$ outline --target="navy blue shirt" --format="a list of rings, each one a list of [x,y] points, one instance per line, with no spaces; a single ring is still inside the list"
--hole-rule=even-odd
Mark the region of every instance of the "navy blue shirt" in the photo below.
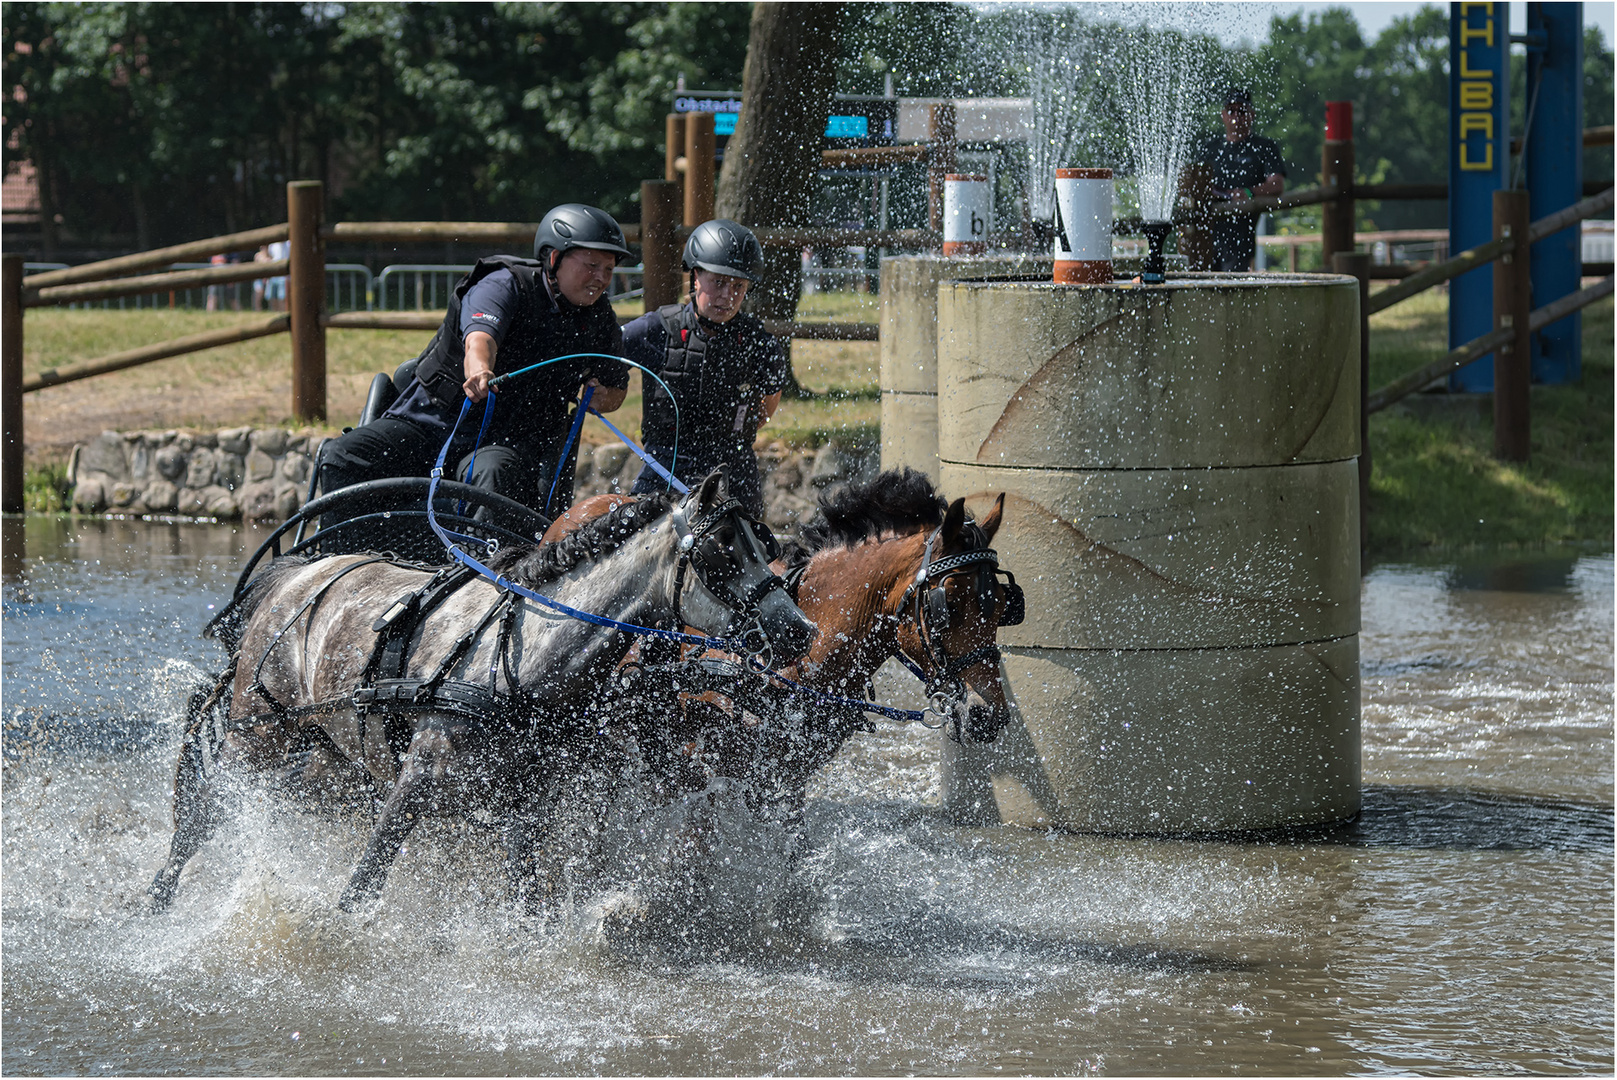
[[[461,338],[473,330],[489,334],[498,345],[503,345],[508,331],[517,321],[522,298],[514,274],[508,269],[499,269],[476,281],[461,300],[459,325]],[[459,406],[447,411],[419,381],[413,381],[385,415],[411,421],[434,430],[446,432],[453,425]],[[571,383],[568,392],[591,374],[605,386],[621,389],[628,387],[630,367],[620,361],[597,357],[565,364],[566,370],[553,373]],[[621,352],[618,341],[603,352]],[[541,278],[544,289],[549,292],[549,281]],[[557,305],[551,297],[552,310]]]

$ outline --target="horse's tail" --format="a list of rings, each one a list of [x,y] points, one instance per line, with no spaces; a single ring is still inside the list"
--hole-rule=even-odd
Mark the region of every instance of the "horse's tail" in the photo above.
[[[308,557],[288,555],[276,558],[262,571],[255,575],[245,588],[238,592],[227,605],[214,616],[204,628],[203,637],[219,639],[233,658],[239,646],[242,630],[264,597],[270,593],[281,578],[305,566],[313,560]]]

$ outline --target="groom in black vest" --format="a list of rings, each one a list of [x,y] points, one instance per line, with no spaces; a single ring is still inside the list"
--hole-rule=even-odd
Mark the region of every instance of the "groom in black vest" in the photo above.
[[[684,248],[683,265],[690,273],[691,298],[686,304],[665,306],[628,324],[623,331],[627,357],[659,374],[669,389],[645,379],[642,437],[647,452],[691,487],[719,465],[728,466],[729,490],[757,518],[763,514],[759,468],[753,445],[759,428],[774,414],[790,372],[781,345],[754,315],[740,311],[750,285],[762,282],[763,252],[754,234],[734,221],[717,219],[696,227]],[[666,490],[666,481],[648,467],[641,471],[632,489],[635,494]]]

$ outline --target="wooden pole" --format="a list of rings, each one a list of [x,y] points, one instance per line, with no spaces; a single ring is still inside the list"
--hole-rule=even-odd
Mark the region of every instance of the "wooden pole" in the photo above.
[[[943,224],[945,176],[956,170],[956,117],[954,103],[942,102],[929,106],[928,125],[928,191],[929,227],[936,232],[941,232]]]
[[[24,488],[25,480],[22,387],[23,379],[24,315],[22,303],[23,255],[6,253],[0,260],[0,330],[0,400],[0,483],[0,513],[20,513],[24,512]]]
[[[647,180],[641,184],[642,210],[641,244],[642,250],[644,310],[649,313],[664,305],[678,302],[681,282],[680,252],[677,241],[677,225],[679,218],[679,186],[669,181]]]
[[[1360,445],[1358,459],[1359,501],[1359,534],[1362,572],[1367,565],[1366,557],[1369,537],[1369,493],[1372,474],[1372,456],[1369,438],[1368,399],[1370,387],[1368,301],[1372,259],[1369,253],[1337,252],[1332,256],[1332,269],[1337,273],[1357,277],[1359,288],[1359,331],[1360,335],[1359,358],[1359,429]]]
[[[713,113],[691,113],[686,116],[684,215],[684,224],[693,227],[713,218],[715,201],[716,152],[715,118]]]
[[[686,114],[668,113],[665,120],[665,171],[664,180],[675,185],[675,218],[673,223],[676,228],[682,223],[685,195],[684,174],[678,163],[686,154]]]
[[[321,422],[327,419],[325,329],[321,321],[325,295],[324,245],[321,231],[323,212],[323,185],[318,181],[292,181],[287,186],[290,262],[288,304],[291,320],[292,354],[292,414],[297,419]]]
[[[1322,203],[1322,266],[1333,267],[1333,256],[1338,252],[1352,252],[1355,248],[1353,183],[1355,156],[1352,134],[1352,102],[1327,101],[1326,134],[1322,157],[1322,184],[1328,189],[1334,187],[1337,194],[1332,200]]]
[[[1531,311],[1530,245],[1525,242],[1531,227],[1529,193],[1521,190],[1500,190],[1493,193],[1493,238],[1515,237],[1521,240],[1513,251],[1500,255],[1493,266],[1493,304],[1496,330],[1513,330],[1513,338],[1494,353],[1494,455],[1504,461],[1527,462],[1530,453]]]

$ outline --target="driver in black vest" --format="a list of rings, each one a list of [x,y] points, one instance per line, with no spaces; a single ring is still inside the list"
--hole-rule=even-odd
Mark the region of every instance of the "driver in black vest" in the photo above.
[[[610,215],[594,207],[574,203],[558,206],[545,215],[536,232],[533,260],[502,254],[481,259],[455,287],[442,325],[419,358],[413,379],[384,415],[327,443],[322,455],[322,488],[328,492],[362,481],[395,476],[427,476],[460,412],[463,398],[479,404],[487,398],[490,379],[551,358],[586,352],[623,356],[622,336],[606,294],[614,266],[629,254],[621,229]],[[484,410],[476,408],[467,416],[447,457],[450,475],[476,486],[488,488],[554,516],[571,504],[576,447],[570,449],[554,494],[547,499],[569,429],[568,407],[583,385],[596,387],[591,405],[601,413],[616,410],[625,398],[630,368],[620,361],[594,357],[561,361],[522,376],[497,390],[493,415],[474,463],[472,452]]]
[[[623,330],[627,357],[658,373],[672,391],[673,398],[651,379],[644,380],[643,441],[648,452],[666,467],[674,457],[677,403],[677,456],[672,469],[679,480],[693,486],[721,463],[728,466],[729,490],[755,517],[763,514],[759,468],[753,445],[758,430],[775,412],[790,371],[782,347],[756,316],[740,311],[750,285],[761,282],[764,259],[760,243],[748,229],[730,220],[707,221],[693,231],[684,250],[683,265],[690,272],[691,300],[684,305],[669,305],[632,321]],[[631,489],[636,494],[664,490],[666,482],[646,466]]]

